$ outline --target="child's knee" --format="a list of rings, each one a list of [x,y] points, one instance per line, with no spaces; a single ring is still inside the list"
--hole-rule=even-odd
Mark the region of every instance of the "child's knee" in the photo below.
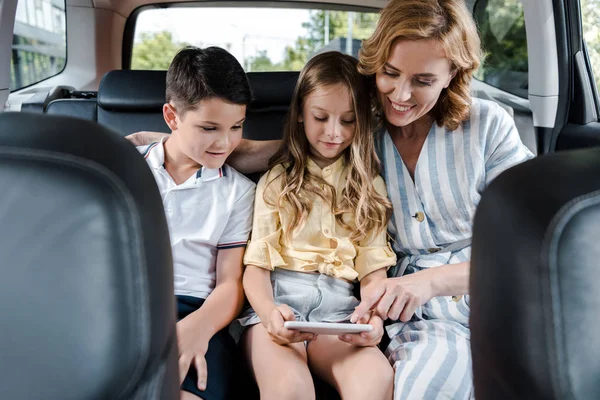
[[[282,376],[272,380],[264,387],[260,387],[261,398],[268,399],[295,400],[306,400],[315,398],[314,385],[310,374],[303,373],[299,371],[290,370]]]

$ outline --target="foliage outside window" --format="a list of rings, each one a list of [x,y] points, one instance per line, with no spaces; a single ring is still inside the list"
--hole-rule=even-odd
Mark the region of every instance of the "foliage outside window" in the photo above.
[[[14,91],[36,83],[60,73],[64,68],[66,61],[66,31],[65,0],[18,0],[13,37],[10,74],[10,90]]]
[[[237,58],[247,71],[287,71],[300,70],[311,56],[323,51],[334,50],[357,56],[362,40],[370,36],[374,30],[378,19],[378,14],[327,10],[282,9],[256,8],[173,8],[160,10],[148,10],[141,13],[137,20],[133,46],[131,68],[136,69],[165,70],[178,50],[187,45],[202,47],[214,45],[227,49]],[[207,27],[203,32],[197,25],[198,19],[215,22],[214,30]],[[270,24],[263,25],[252,22],[266,20],[281,24],[279,28]],[[186,26],[186,18],[192,23],[196,22],[196,28]]]
[[[595,81],[598,88],[600,88],[600,28],[599,24],[600,20],[600,0],[581,0],[580,4],[581,8],[582,22],[582,28],[584,39],[586,43]]]
[[[528,94],[528,58],[524,14],[521,0],[478,0],[474,8],[474,16],[477,23],[486,57],[482,65],[475,74],[476,78],[510,93],[526,98]]]

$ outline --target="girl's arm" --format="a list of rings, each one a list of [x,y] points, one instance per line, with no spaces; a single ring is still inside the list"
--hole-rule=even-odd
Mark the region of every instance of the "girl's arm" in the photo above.
[[[260,268],[252,265],[248,265],[243,275],[243,286],[250,304],[265,326],[267,327],[271,312],[276,308],[273,295],[273,290],[270,278],[270,271],[263,268]]]
[[[263,325],[274,342],[281,345],[286,345],[292,343],[308,341],[316,339],[316,335],[309,333],[304,333],[288,329],[284,327],[284,321],[295,321],[295,316],[293,310],[285,304],[276,305],[273,296],[273,289],[271,283],[269,270],[251,265],[248,265],[244,274],[243,283],[245,292],[252,307],[259,317]]]

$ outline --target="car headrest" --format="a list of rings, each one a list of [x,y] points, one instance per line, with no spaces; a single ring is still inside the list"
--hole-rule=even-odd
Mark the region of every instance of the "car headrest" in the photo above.
[[[160,112],[165,101],[166,71],[124,70],[115,70],[107,73],[101,81],[98,92],[98,105],[106,110],[125,112]]]
[[[123,112],[160,112],[165,101],[166,71],[122,70],[115,70],[107,73],[101,81],[98,93],[98,104],[102,109]],[[248,77],[253,93],[254,99],[250,109],[273,107],[287,107],[290,103],[299,72],[249,72]]]
[[[171,248],[161,198],[152,174],[143,158],[134,147],[115,133],[93,122],[68,117],[20,113],[1,113],[0,121],[0,181],[5,188],[0,194],[0,224],[3,228],[0,240],[0,319],[2,323],[2,339],[0,343],[0,385],[3,398],[17,399],[178,398],[177,350],[176,341]]]
[[[600,343],[598,339],[600,302],[600,148],[542,156],[510,169],[499,176],[483,194],[474,221],[470,287],[472,311],[470,320],[475,392],[475,398],[492,399],[583,399],[596,398],[600,392]]]
[[[271,107],[289,107],[293,94],[294,89],[300,72],[292,71],[284,72],[251,72],[247,74],[253,93],[254,100],[250,108],[257,109]]]

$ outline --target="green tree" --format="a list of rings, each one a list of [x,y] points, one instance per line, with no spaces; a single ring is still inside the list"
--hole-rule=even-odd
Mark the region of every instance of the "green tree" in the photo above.
[[[528,82],[528,60],[527,45],[523,7],[520,0],[479,0],[475,8],[474,16],[477,23],[482,43],[486,56],[482,65],[475,74],[477,78],[522,96],[527,96]]]
[[[280,65],[273,63],[268,56],[266,50],[260,50],[256,56],[250,57],[247,62],[250,66],[249,71],[259,72],[272,71],[281,70]]]
[[[294,47],[288,46],[286,50],[285,58],[283,64],[286,69],[293,70],[301,69],[309,57],[325,45],[326,25],[327,13],[329,18],[329,32],[328,37],[329,41],[342,37],[346,37],[348,32],[348,12],[339,11],[312,10],[309,15],[309,20],[301,25],[307,30],[307,37],[299,37],[296,41]],[[353,13],[352,38],[363,40],[369,37],[372,33],[379,18],[379,14],[369,13]]]
[[[163,31],[155,33],[149,33],[147,32],[141,33],[141,41],[134,43],[131,67],[132,69],[153,70],[167,70],[173,58],[178,50],[190,44],[174,42],[171,33],[167,31]]]
[[[582,28],[584,38],[586,43],[595,80],[597,86],[600,90],[600,29],[599,25],[600,19],[600,0],[581,0]]]

